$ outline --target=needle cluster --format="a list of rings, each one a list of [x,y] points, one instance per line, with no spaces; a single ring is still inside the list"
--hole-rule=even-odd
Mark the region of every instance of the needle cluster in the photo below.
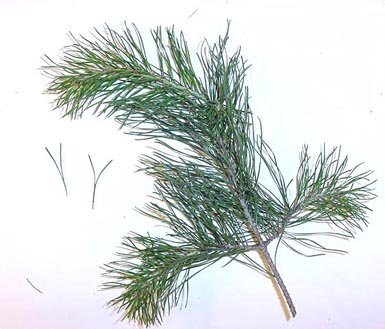
[[[348,167],[348,159],[341,157],[340,150],[336,148],[327,153],[325,147],[313,161],[306,145],[300,155],[299,169],[295,178],[286,182],[279,168],[275,155],[263,138],[261,128],[257,134],[249,104],[248,88],[243,84],[248,66],[238,49],[230,56],[227,51],[228,32],[211,46],[206,40],[197,56],[198,69],[194,68],[188,46],[183,33],[177,34],[173,28],[152,30],[156,60],[151,62],[146,52],[141,35],[136,27],[129,28],[125,25],[122,34],[106,26],[102,32],[96,30],[92,39],[71,36],[72,44],[64,49],[62,57],[56,62],[47,57],[44,69],[51,81],[47,91],[56,95],[55,108],[63,109],[65,117],[78,118],[88,109],[96,115],[113,116],[126,132],[139,138],[155,140],[155,147],[153,153],[140,157],[141,170],[154,178],[154,199],[140,212],[168,226],[168,234],[164,237],[131,233],[124,238],[118,260],[105,265],[106,289],[117,288],[121,292],[109,304],[115,307],[127,318],[147,326],[161,323],[164,315],[177,305],[187,301],[189,279],[206,267],[224,258],[239,262],[267,275],[277,282],[293,317],[296,313],[294,305],[273,260],[268,251],[268,245],[275,240],[304,255],[303,248],[315,249],[317,254],[336,250],[324,246],[316,240],[317,234],[348,238],[367,224],[366,214],[369,209],[365,203],[374,197],[369,171],[359,171],[360,166]],[[310,223],[328,224],[320,232],[294,231],[298,227]],[[268,188],[261,182],[270,179],[275,188]],[[258,263],[252,255],[257,251],[263,259]]]

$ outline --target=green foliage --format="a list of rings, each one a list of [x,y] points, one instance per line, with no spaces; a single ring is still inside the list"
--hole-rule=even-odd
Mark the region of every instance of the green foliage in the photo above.
[[[213,46],[204,41],[197,57],[200,75],[193,66],[190,53],[183,34],[177,35],[173,28],[166,29],[158,28],[152,32],[157,60],[153,64],[146,53],[141,35],[135,26],[131,29],[126,26],[121,34],[106,26],[103,32],[96,31],[94,41],[81,37],[72,37],[72,45],[66,47],[60,60],[56,63],[47,57],[44,70],[52,79],[47,92],[57,95],[55,107],[64,109],[64,116],[79,118],[90,108],[95,115],[113,116],[127,133],[143,139],[154,139],[156,147],[152,154],[140,157],[141,170],[154,178],[155,201],[150,203],[140,212],[168,226],[167,237],[156,237],[132,233],[125,237],[119,259],[105,266],[106,289],[117,288],[121,293],[109,303],[129,318],[147,326],[161,323],[164,315],[187,298],[189,280],[201,270],[223,258],[239,262],[272,277],[279,286],[294,317],[296,313],[294,304],[266,247],[274,240],[304,255],[303,247],[322,253],[339,250],[327,248],[316,240],[317,235],[349,238],[367,224],[366,213],[369,209],[365,203],[374,197],[369,171],[359,172],[359,165],[349,169],[347,157],[342,159],[339,148],[328,152],[323,148],[314,162],[311,158],[306,145],[301,153],[299,169],[294,180],[286,183],[273,152],[263,138],[262,131],[256,132],[249,104],[248,88],[243,84],[248,66],[237,49],[232,56],[227,53],[228,30]],[[296,229],[307,223],[328,224],[329,231],[310,232]],[[262,256],[262,263],[256,262],[251,254],[256,251]],[[289,198],[289,190],[295,193]],[[272,181],[263,185],[267,178]]]

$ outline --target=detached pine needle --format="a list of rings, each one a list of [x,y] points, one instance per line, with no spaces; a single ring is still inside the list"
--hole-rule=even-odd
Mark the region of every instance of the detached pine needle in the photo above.
[[[249,102],[249,89],[243,84],[249,66],[238,49],[230,56],[227,48],[228,32],[211,46],[206,40],[197,55],[197,65],[194,65],[183,33],[177,34],[173,28],[158,28],[152,31],[153,45],[157,60],[151,62],[137,27],[125,27],[121,33],[113,30],[106,25],[103,31],[95,30],[93,38],[72,37],[72,44],[64,48],[62,57],[56,62],[46,57],[45,71],[51,79],[48,92],[57,95],[55,108],[64,110],[64,117],[80,118],[87,109],[95,115],[112,116],[127,133],[142,139],[154,139],[155,149],[151,154],[140,157],[141,170],[154,178],[155,201],[149,202],[141,212],[168,227],[168,236],[161,237],[131,233],[124,238],[118,260],[105,265],[105,289],[118,289],[117,296],[108,303],[122,313],[123,317],[146,326],[159,324],[172,308],[187,301],[188,285],[191,278],[202,270],[223,258],[240,263],[270,277],[279,288],[292,315],[296,316],[296,310],[287,288],[268,249],[270,244],[274,240],[296,252],[308,256],[340,251],[323,245],[317,236],[350,238],[367,225],[367,202],[375,197],[369,171],[361,171],[361,166],[348,166],[348,158],[342,156],[339,147],[328,152],[324,146],[317,157],[311,157],[306,145],[300,155],[298,172],[294,178],[288,181],[284,178],[275,155],[264,139],[258,124],[255,128]],[[307,227],[315,228],[317,223],[319,231],[306,231]],[[260,255],[261,261],[256,261],[254,255]]]
[[[96,192],[96,188],[99,180],[102,174],[105,170],[112,162],[114,160],[110,160],[103,168],[99,173],[97,176],[96,173],[92,159],[90,155],[88,155],[88,158],[92,169],[93,175],[93,186],[92,201],[91,208],[94,209],[95,205]]]
[[[44,293],[33,284],[32,283],[27,277],[26,280],[30,285],[33,289],[42,294]]]
[[[65,190],[66,196],[68,196],[68,192],[66,183],[64,175],[63,165],[62,156],[62,145],[60,142],[59,155],[59,164],[56,160],[47,147],[45,147],[45,149],[50,157],[54,163],[57,170],[60,176],[63,186]]]

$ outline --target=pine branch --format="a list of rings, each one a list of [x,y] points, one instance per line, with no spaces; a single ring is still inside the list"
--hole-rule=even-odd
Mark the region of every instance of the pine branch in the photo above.
[[[124,293],[110,302],[110,306],[116,306],[119,311],[123,311],[123,318],[134,319],[141,325],[147,325],[161,322],[164,314],[169,312],[171,308],[177,306],[184,298],[187,303],[188,282],[191,278],[205,268],[222,258],[224,254],[230,257],[245,252],[242,246],[239,250],[235,247],[228,248],[212,248],[203,246],[199,248],[191,245],[148,236],[132,235],[124,239],[123,246],[127,251],[120,254],[122,260],[110,263],[106,267],[106,276],[109,281],[104,284],[105,289],[123,289]]]
[[[315,234],[309,232],[303,233],[290,232],[289,229],[308,223],[323,223],[330,227],[331,231],[318,232],[317,235],[324,235],[345,238],[353,238],[357,230],[362,230],[368,223],[365,215],[370,209],[365,203],[375,197],[372,191],[374,181],[370,181],[371,171],[358,172],[360,164],[348,170],[348,156],[341,161],[341,148],[334,148],[328,155],[324,147],[315,162],[313,168],[310,168],[310,158],[306,145],[300,157],[300,165],[296,179],[296,195],[290,206],[290,210],[281,229],[281,234],[285,236],[284,243],[296,252],[296,249],[289,245],[289,241],[323,252],[335,252],[340,253],[344,251],[324,247],[319,243],[307,237]]]
[[[64,110],[64,116],[79,118],[89,109],[96,115],[112,116],[128,133],[142,139],[154,139],[155,147],[151,155],[142,156],[140,160],[142,171],[154,178],[154,201],[148,203],[141,213],[163,223],[169,229],[165,238],[132,233],[124,238],[119,260],[105,266],[106,289],[117,288],[122,292],[108,304],[118,308],[123,317],[147,326],[161,323],[164,315],[177,305],[187,301],[188,285],[191,278],[205,268],[224,258],[236,261],[268,276],[277,284],[293,316],[297,314],[292,299],[268,250],[268,245],[275,240],[295,251],[305,254],[292,243],[324,253],[340,251],[322,245],[313,238],[317,235],[348,238],[354,236],[356,230],[367,224],[367,202],[374,197],[369,172],[358,172],[359,166],[348,169],[347,158],[341,161],[340,151],[334,148],[329,154],[323,149],[312,165],[306,145],[300,157],[300,165],[294,182],[286,183],[275,155],[262,136],[262,129],[257,135],[248,101],[248,88],[243,84],[248,66],[238,50],[230,57],[227,52],[228,31],[212,45],[205,41],[197,57],[201,74],[196,73],[186,41],[182,33],[178,37],[173,29],[155,29],[152,33],[157,61],[153,64],[148,58],[141,35],[135,26],[131,29],[125,26],[122,35],[106,26],[103,33],[95,30],[94,41],[71,35],[73,44],[65,48],[61,59],[57,63],[46,57],[47,65],[43,68],[52,80],[47,91],[56,95],[56,108]],[[333,231],[305,232],[293,232],[296,227],[308,223],[327,224],[333,227]],[[262,263],[253,260],[252,252],[257,252],[261,257]],[[294,199],[289,198],[289,188],[294,189]],[[274,189],[266,188],[274,184]]]

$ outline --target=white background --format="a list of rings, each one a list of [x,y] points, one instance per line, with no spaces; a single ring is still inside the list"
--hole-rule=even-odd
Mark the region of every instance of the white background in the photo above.
[[[275,151],[285,174],[291,177],[295,172],[302,143],[308,143],[315,154],[324,142],[329,147],[341,144],[352,165],[365,161],[365,168],[375,170],[378,199],[371,203],[370,226],[353,241],[339,241],[331,245],[345,248],[350,253],[345,256],[332,255],[306,259],[281,248],[278,258],[278,267],[297,307],[298,317],[287,322],[269,280],[244,267],[235,265],[222,268],[223,263],[206,270],[192,281],[188,309],[173,309],[161,328],[291,328],[295,329],[348,328],[385,329],[384,195],[385,27],[385,1],[365,0],[338,0],[194,1],[80,0],[42,1],[0,0],[0,329],[78,329],[137,328],[133,323],[121,323],[115,312],[103,306],[114,293],[100,291],[102,265],[113,260],[122,236],[131,230],[142,232],[151,227],[148,220],[137,213],[133,208],[143,206],[152,190],[151,180],[135,172],[138,155],[147,151],[143,144],[122,133],[113,121],[93,118],[78,121],[60,120],[60,112],[50,112],[53,97],[42,93],[49,81],[40,71],[43,53],[57,59],[61,48],[69,43],[68,32],[86,34],[105,23],[119,30],[123,22],[135,23],[147,38],[150,27],[174,25],[184,31],[192,50],[198,49],[199,43],[205,37],[212,41],[225,32],[226,19],[231,19],[230,43],[233,50],[239,45],[252,66],[248,76],[253,111],[263,122],[266,139]],[[87,154],[90,154],[98,171],[112,158],[113,162],[102,176],[98,186],[95,209],[91,211],[92,175]],[[57,158],[61,142],[63,147],[63,163],[69,191],[66,197],[57,172],[44,148],[48,147]],[[28,284],[27,278],[44,293],[39,293]]]

